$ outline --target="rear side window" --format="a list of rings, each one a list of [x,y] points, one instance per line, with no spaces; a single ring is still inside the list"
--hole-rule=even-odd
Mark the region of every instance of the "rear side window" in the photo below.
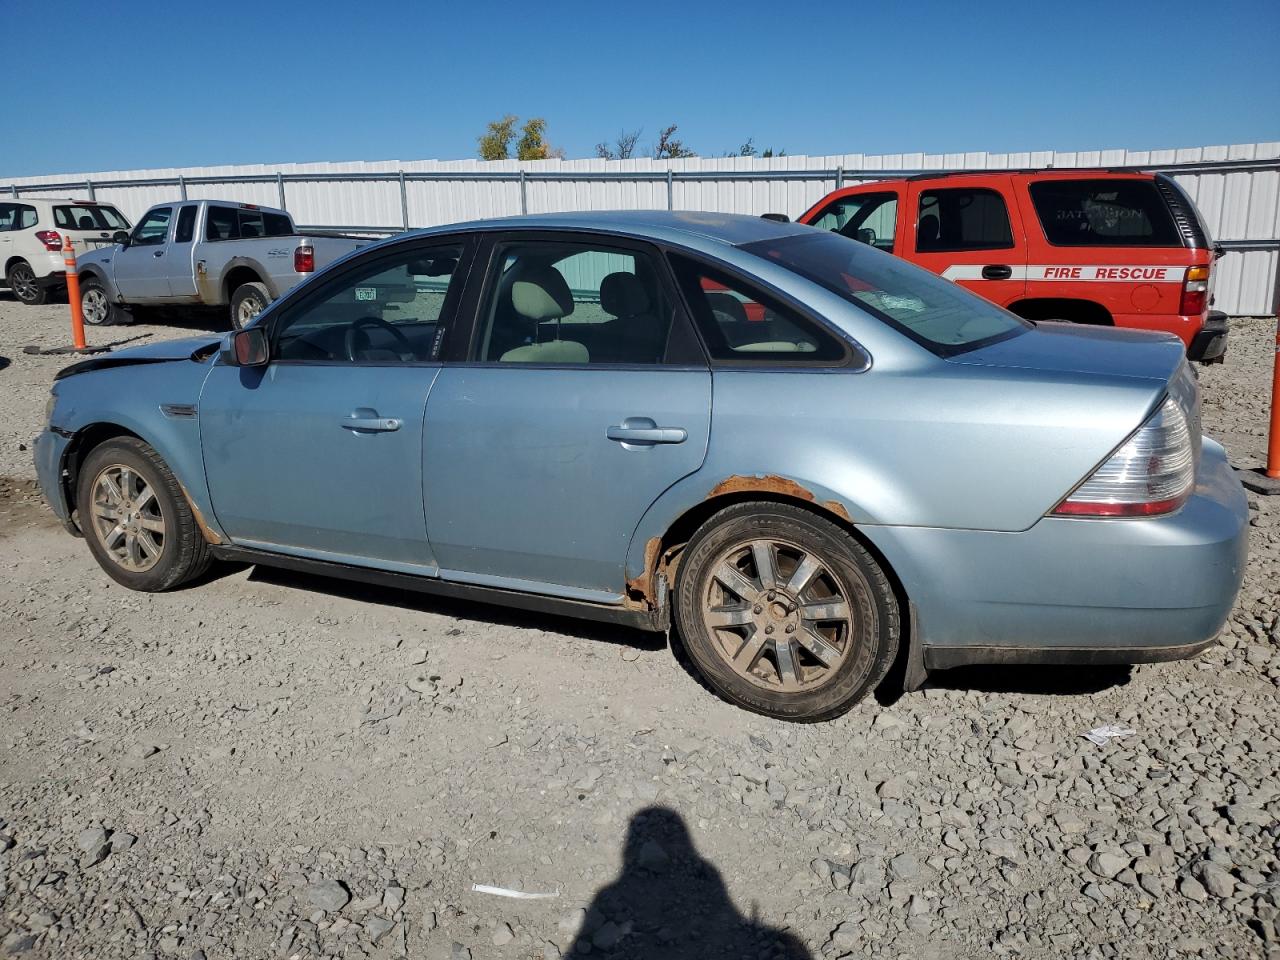
[[[103,230],[128,230],[129,222],[112,207],[85,204],[83,205],[60,205],[53,208],[54,222],[56,226],[66,229]]]
[[[175,243],[188,243],[192,241],[197,208],[193,205],[187,205],[180,209],[175,230]]]
[[[265,235],[269,237],[288,236],[294,232],[289,217],[278,214],[264,213]]]
[[[674,254],[671,259],[683,292],[713,360],[723,363],[830,364],[842,362],[849,356],[849,350],[840,339],[772,296],[737,278]]]
[[[1011,248],[1014,244],[1007,207],[1003,198],[997,191],[985,188],[950,188],[924,191],[920,195],[917,225],[917,252],[951,252]]]
[[[217,206],[209,206],[207,212],[205,240],[210,241],[218,241],[238,238],[237,211],[233,208],[229,208]]]
[[[0,232],[5,232],[17,229],[18,215],[18,205],[9,203],[0,203]]]
[[[1182,239],[1164,200],[1153,183],[1145,180],[1110,179],[1106,180],[1075,180],[1035,182],[1028,187],[1032,201],[1049,243],[1061,246],[1183,246]]]
[[[38,215],[36,210],[33,206],[19,204],[17,207],[17,225],[15,229],[26,229],[34,227],[38,224]]]

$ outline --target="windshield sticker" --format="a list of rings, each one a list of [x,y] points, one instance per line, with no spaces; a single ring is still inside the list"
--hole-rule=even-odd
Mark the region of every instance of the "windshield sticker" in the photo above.
[[[355,299],[358,301],[377,301],[377,287],[359,287],[355,289]]]

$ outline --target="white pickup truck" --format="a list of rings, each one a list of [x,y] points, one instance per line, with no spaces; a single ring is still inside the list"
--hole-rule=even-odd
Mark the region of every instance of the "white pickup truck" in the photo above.
[[[77,261],[84,321],[91,324],[128,323],[138,311],[152,307],[229,306],[232,325],[238,329],[299,281],[371,240],[333,235],[300,235],[286,211],[235,202],[204,200],[165,203],[150,207],[130,233],[118,231],[113,245],[81,255]]]

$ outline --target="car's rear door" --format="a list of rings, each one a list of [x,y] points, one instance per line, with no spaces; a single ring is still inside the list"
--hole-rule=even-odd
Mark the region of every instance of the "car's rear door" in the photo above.
[[[177,208],[176,221],[169,250],[166,257],[166,272],[170,294],[175,299],[193,300],[197,298],[196,276],[193,258],[193,251],[196,241],[195,233],[199,207],[195,202],[183,204]]]
[[[1011,178],[1007,175],[965,176],[959,179],[911,181],[907,197],[907,209],[914,222],[905,237],[905,250],[896,251],[906,258],[1005,307],[1025,296],[1028,257],[1025,233],[1012,198]]]
[[[113,277],[117,289],[127,302],[168,299],[170,293],[167,258],[174,211],[173,206],[162,206],[150,209],[133,230],[128,245],[114,250]]]
[[[487,271],[469,295],[477,320],[470,336],[455,341],[453,359],[442,367],[427,404],[424,470],[428,533],[444,578],[601,602],[619,602],[624,592],[624,562],[630,539],[646,509],[672,484],[701,467],[709,439],[712,377],[658,250],[651,246],[608,236],[522,232],[489,238],[486,248]]]
[[[270,551],[428,575],[435,574],[435,562],[427,538],[423,503],[422,432],[427,395],[440,369],[436,355],[440,330],[455,310],[471,257],[466,240],[424,238],[369,252],[297,296],[286,298],[260,320],[270,332],[271,362],[260,369],[214,365],[204,385],[199,406],[202,446],[212,505],[218,522],[236,544]]]

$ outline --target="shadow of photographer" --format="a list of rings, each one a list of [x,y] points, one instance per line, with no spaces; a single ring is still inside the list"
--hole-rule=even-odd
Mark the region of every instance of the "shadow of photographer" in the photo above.
[[[669,808],[651,807],[637,812],[630,821],[625,843],[621,873],[616,880],[599,891],[588,908],[582,930],[563,956],[567,958],[581,956],[659,960],[692,960],[710,957],[755,958],[762,960],[811,960],[811,954],[794,935],[742,914],[734,906],[717,869],[697,853],[682,817]]]

